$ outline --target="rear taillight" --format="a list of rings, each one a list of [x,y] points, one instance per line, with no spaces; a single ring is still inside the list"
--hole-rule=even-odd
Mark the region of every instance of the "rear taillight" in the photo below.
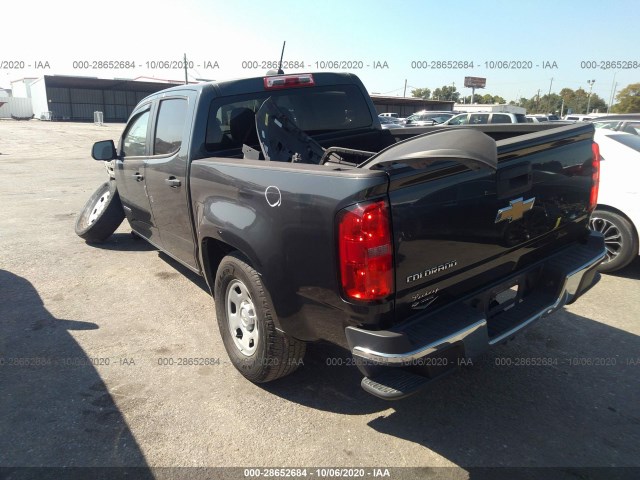
[[[268,90],[286,88],[296,87],[313,86],[314,84],[313,74],[298,74],[296,75],[272,76],[264,77],[264,88]]]
[[[391,233],[389,209],[386,201],[377,201],[370,203],[358,204],[341,211],[338,216],[339,254],[339,259],[342,289],[347,298],[367,301],[385,298],[393,292],[393,262]]]
[[[589,207],[589,211],[593,211],[597,205],[599,185],[600,169],[600,155],[599,148],[598,144],[594,142],[592,145],[593,158],[592,159],[592,182],[590,194]]]

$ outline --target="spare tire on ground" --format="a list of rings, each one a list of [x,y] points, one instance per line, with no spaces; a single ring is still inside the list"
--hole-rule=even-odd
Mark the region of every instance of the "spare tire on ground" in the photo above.
[[[117,229],[124,219],[125,215],[117,190],[116,183],[113,179],[101,185],[92,195],[82,209],[76,221],[75,228],[75,233],[82,238],[91,243],[97,243],[106,240]]]

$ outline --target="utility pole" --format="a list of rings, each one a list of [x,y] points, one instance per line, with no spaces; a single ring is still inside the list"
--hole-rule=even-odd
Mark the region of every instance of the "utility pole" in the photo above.
[[[586,113],[587,115],[589,114],[590,104],[590,99],[592,91],[593,85],[595,83],[595,79],[591,80],[587,80],[587,82],[590,86],[590,92],[589,90],[587,109]]]
[[[616,85],[615,80],[617,72],[614,72],[614,74],[612,82],[611,95],[609,101],[608,107],[607,109],[607,113],[609,113],[609,112],[614,100],[613,95],[614,90]]]
[[[550,98],[553,81],[553,77],[552,76],[550,83],[549,91],[548,95],[547,110],[546,114],[552,113],[550,110],[551,98]]]
[[[615,83],[613,94],[612,97],[612,104],[615,100],[615,94],[616,96],[618,82]]]
[[[407,79],[405,79],[404,88],[404,90],[403,97],[406,98],[406,93],[407,83]]]
[[[563,96],[562,101],[560,114],[560,118],[562,119],[564,108],[564,98]]]
[[[539,88],[537,92],[536,109],[536,113],[539,113],[540,94],[540,89]]]
[[[187,64],[187,60],[186,53],[184,53],[184,62],[185,80],[185,85],[188,85],[188,75]]]

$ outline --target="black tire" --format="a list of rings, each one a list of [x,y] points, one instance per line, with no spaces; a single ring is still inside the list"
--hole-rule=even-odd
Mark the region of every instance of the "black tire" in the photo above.
[[[306,348],[306,343],[295,339],[277,330],[274,320],[274,309],[268,293],[255,269],[251,267],[246,259],[235,251],[224,258],[217,271],[214,292],[217,320],[225,348],[232,363],[244,377],[255,383],[266,383],[290,374],[302,363]],[[239,333],[232,334],[234,321],[246,321],[247,325],[243,322]],[[236,315],[227,315],[235,308]],[[241,319],[244,309],[247,314],[245,318]]]
[[[605,237],[605,244],[607,251],[607,255],[604,261],[599,265],[598,270],[603,273],[612,272],[623,268],[633,261],[638,253],[638,237],[631,223],[625,218],[618,214],[605,210],[600,210],[596,209],[591,215],[590,224],[590,229],[603,233]]]
[[[75,229],[76,234],[90,243],[98,243],[108,239],[119,226],[125,218],[125,214],[118,194],[115,180],[110,180],[101,185],[92,195],[84,206],[76,220]]]

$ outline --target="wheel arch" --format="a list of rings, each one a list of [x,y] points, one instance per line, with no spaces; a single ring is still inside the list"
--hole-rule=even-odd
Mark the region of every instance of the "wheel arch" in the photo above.
[[[200,243],[200,249],[202,270],[206,281],[212,294],[214,290],[217,270],[224,257],[233,252],[237,252],[241,254],[249,265],[257,269],[259,264],[256,260],[254,255],[249,251],[236,245],[228,243],[216,238],[208,236],[203,238]]]

